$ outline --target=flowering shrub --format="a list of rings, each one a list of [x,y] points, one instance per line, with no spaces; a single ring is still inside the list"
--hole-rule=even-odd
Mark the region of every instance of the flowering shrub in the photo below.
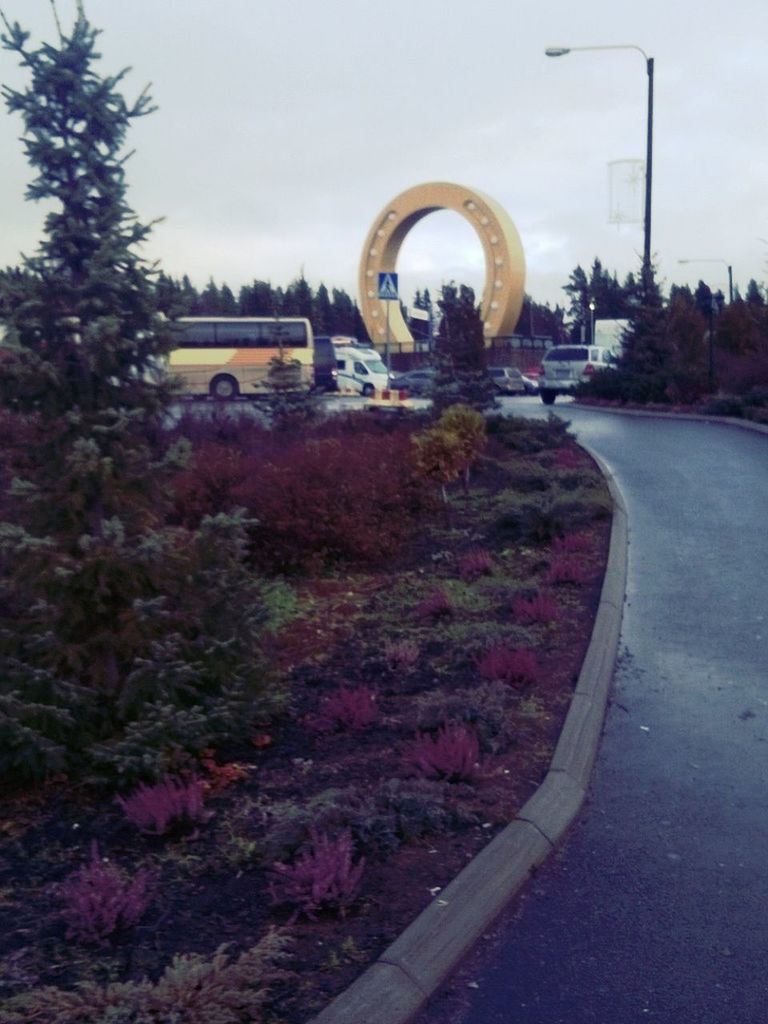
[[[319,712],[310,722],[310,726],[320,731],[332,731],[338,729],[348,729],[358,731],[366,730],[376,720],[378,713],[376,702],[376,694],[366,686],[361,686],[354,689],[343,685],[334,693],[324,699]]]
[[[98,843],[94,840],[91,845],[90,861],[66,879],[58,886],[58,894],[64,903],[61,915],[67,925],[66,937],[89,943],[103,944],[104,940],[117,931],[132,926],[142,917],[149,904],[155,876],[149,869],[141,869],[130,876],[116,865],[102,859],[99,854]]]
[[[275,863],[272,868],[276,876],[269,888],[273,904],[289,904],[295,908],[291,921],[303,914],[313,921],[318,911],[325,909],[336,911],[343,917],[358,895],[365,863],[364,856],[353,864],[353,844],[350,830],[346,829],[334,838],[312,829],[310,836],[310,848],[298,856],[292,864]]]
[[[489,575],[493,573],[494,569],[493,559],[487,551],[483,550],[471,550],[462,555],[459,560],[459,570],[461,577],[465,580],[471,580],[483,575]]]
[[[390,671],[408,673],[413,671],[418,664],[420,654],[419,647],[413,643],[408,641],[390,642],[385,643],[384,656]]]
[[[489,680],[502,682],[509,685],[520,686],[534,684],[540,681],[541,674],[535,652],[529,648],[510,649],[503,645],[498,645],[491,648],[478,662],[478,670],[483,677]]]
[[[512,609],[515,620],[522,625],[529,625],[537,623],[547,623],[559,621],[561,617],[561,610],[556,600],[549,594],[539,591],[533,598],[518,597],[513,600]]]
[[[210,815],[204,808],[204,784],[196,779],[185,782],[168,777],[161,782],[151,785],[142,785],[126,798],[118,796],[117,800],[129,821],[145,834],[160,836],[166,834],[171,828],[180,831],[207,820]]]
[[[464,725],[455,723],[443,723],[435,737],[425,733],[419,734],[410,754],[410,758],[419,772],[429,778],[439,778],[450,782],[469,781],[476,775],[479,759],[479,744],[474,731]]]
[[[418,620],[429,622],[438,622],[452,617],[454,613],[454,608],[449,596],[442,588],[438,588],[418,604],[415,610],[415,615]]]
[[[590,537],[585,534],[571,533],[561,537],[555,537],[552,542],[551,549],[554,555],[561,556],[565,556],[585,553],[591,549],[592,543]]]
[[[551,561],[547,575],[547,581],[551,584],[572,584],[581,585],[588,581],[589,575],[583,563],[572,557],[566,556],[562,557],[556,557]]]
[[[572,469],[576,468],[580,465],[582,460],[579,452],[575,448],[565,446],[557,449],[555,453],[554,460],[555,465],[559,468],[566,469]]]

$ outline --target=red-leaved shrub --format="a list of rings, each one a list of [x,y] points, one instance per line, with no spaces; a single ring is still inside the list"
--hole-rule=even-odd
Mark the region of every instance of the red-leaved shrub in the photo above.
[[[511,649],[503,645],[496,645],[487,651],[485,655],[478,661],[478,670],[483,677],[489,680],[502,682],[514,686],[524,686],[534,684],[540,681],[541,673],[535,652],[529,648],[523,648]]]
[[[486,550],[471,550],[462,555],[459,560],[459,571],[462,579],[470,581],[479,577],[479,576],[492,574],[494,570],[494,565],[492,557]]]
[[[240,492],[241,502],[258,523],[251,532],[253,562],[269,570],[310,570],[345,563],[380,564],[397,552],[419,523],[419,517],[434,502],[428,486],[418,478],[406,438],[396,434],[388,436],[357,436],[346,441],[336,438],[310,439],[298,442],[257,467]]]
[[[391,557],[416,528],[423,513],[434,507],[434,497],[429,483],[418,476],[408,430],[378,429],[362,419],[357,425],[345,421],[348,436],[316,433],[291,438],[268,436],[258,438],[254,451],[218,440],[199,441],[188,467],[176,477],[174,487],[176,518],[185,525],[195,526],[203,516],[242,506],[252,518],[250,557],[256,566],[270,572],[313,571],[338,564],[380,563]]]
[[[515,621],[523,625],[557,622],[561,617],[561,609],[556,600],[550,595],[544,592],[539,592],[530,598],[518,597],[513,600],[512,609]]]
[[[552,558],[547,575],[547,582],[554,585],[561,584],[572,584],[581,585],[587,582],[589,578],[589,574],[582,562],[575,558],[566,556]]]
[[[455,609],[448,595],[442,588],[438,588],[419,603],[415,610],[415,617],[423,622],[436,622],[451,618],[454,614]]]
[[[101,858],[96,840],[91,843],[90,861],[65,879],[58,887],[58,894],[64,904],[61,915],[67,926],[66,937],[89,943],[103,944],[109,936],[136,923],[143,915],[149,905],[156,876],[150,869],[140,869],[130,875],[116,865]]]
[[[334,911],[343,917],[358,895],[366,859],[362,856],[357,862],[353,862],[353,843],[351,833],[348,828],[335,837],[312,830],[309,849],[299,855],[292,864],[276,863],[272,867],[276,876],[270,885],[270,892],[273,904],[289,904],[295,908],[291,921],[303,914],[313,921],[318,911],[325,909]]]
[[[243,486],[253,471],[254,457],[246,454],[234,447],[218,441],[204,441],[196,448],[188,465],[175,476],[173,488],[175,517],[181,524],[195,528],[203,517],[229,511],[241,504],[240,496]]]
[[[160,836],[170,831],[185,831],[207,820],[210,816],[204,807],[205,785],[198,779],[183,781],[169,777],[155,784],[141,785],[126,797],[117,796],[117,800],[129,821],[145,834]]]
[[[364,730],[374,723],[378,716],[378,710],[376,702],[376,694],[365,685],[354,688],[343,686],[322,701],[319,712],[309,722],[310,726],[320,731],[349,730],[360,731]]]
[[[442,725],[434,737],[427,733],[420,733],[417,738],[410,753],[410,759],[420,773],[429,778],[443,779],[448,782],[471,781],[476,774],[479,766],[479,745],[477,737],[473,730],[462,724],[449,722]]]
[[[213,749],[206,748],[200,752],[200,760],[207,777],[202,782],[203,790],[210,793],[219,793],[234,783],[248,777],[248,768],[235,762],[218,763],[215,758],[215,753]]]

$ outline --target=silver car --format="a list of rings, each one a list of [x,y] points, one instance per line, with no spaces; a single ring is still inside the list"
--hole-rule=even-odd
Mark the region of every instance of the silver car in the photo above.
[[[585,382],[598,370],[615,366],[617,358],[616,350],[606,347],[582,345],[561,345],[552,348],[546,352],[542,362],[539,380],[539,391],[543,404],[550,405],[554,403],[557,395],[572,393],[580,383]]]

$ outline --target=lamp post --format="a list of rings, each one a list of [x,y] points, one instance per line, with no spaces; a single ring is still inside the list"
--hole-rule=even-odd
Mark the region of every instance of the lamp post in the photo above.
[[[595,344],[594,324],[594,316],[596,304],[594,299],[590,299],[589,305],[590,315],[590,344],[593,345]]]
[[[727,267],[728,277],[729,305],[733,303],[733,280],[732,265],[723,259],[713,258],[694,258],[690,259],[680,259],[676,262],[680,264],[701,263],[721,263]]]
[[[632,44],[618,44],[614,45],[601,45],[566,47],[548,47],[544,53],[550,57],[558,57],[579,51],[606,50],[623,50],[630,49],[639,52],[645,60],[648,80],[645,192],[643,265],[642,271],[644,292],[647,297],[650,288],[651,280],[651,229],[652,183],[653,133],[653,95],[654,59],[648,56],[639,46]]]

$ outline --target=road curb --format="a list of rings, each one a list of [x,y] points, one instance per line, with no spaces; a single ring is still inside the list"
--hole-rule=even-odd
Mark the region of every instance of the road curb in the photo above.
[[[592,636],[548,774],[540,786],[515,817],[459,874],[355,982],[312,1019],[313,1024],[407,1024],[496,919],[537,866],[554,850],[583,804],[599,744],[617,654],[626,585],[628,534],[626,507],[617,484],[604,462],[592,451],[610,489],[614,510],[607,567]]]

